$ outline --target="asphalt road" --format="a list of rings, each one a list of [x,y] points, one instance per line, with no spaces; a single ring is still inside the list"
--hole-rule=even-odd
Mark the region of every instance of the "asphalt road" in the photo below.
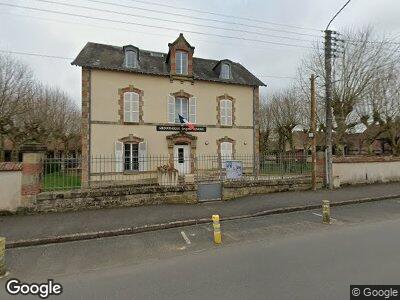
[[[212,245],[212,233],[209,225],[187,227],[127,236],[69,243],[7,250],[7,260],[12,277],[31,282],[39,282],[51,277],[63,285],[64,293],[55,299],[276,299],[349,299],[349,284],[400,284],[400,241],[399,237],[400,219],[400,199],[333,208],[332,213],[334,219],[332,225],[321,225],[320,211],[309,211],[226,222],[222,224],[223,246]],[[0,292],[0,299],[30,299],[26,297],[9,297],[2,288]],[[0,284],[4,287],[5,279],[0,279]]]

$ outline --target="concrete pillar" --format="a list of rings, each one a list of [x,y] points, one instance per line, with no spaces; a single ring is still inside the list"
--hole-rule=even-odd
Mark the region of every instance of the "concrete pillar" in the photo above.
[[[36,143],[30,143],[22,146],[21,150],[23,154],[22,175],[21,195],[22,205],[24,206],[31,203],[30,202],[34,199],[37,194],[41,192],[42,188],[43,162],[45,154],[46,147],[40,144]]]

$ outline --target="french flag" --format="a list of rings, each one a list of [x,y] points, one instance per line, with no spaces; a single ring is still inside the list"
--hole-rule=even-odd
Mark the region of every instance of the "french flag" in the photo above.
[[[178,114],[180,122],[180,123],[185,124],[186,124],[189,130],[195,130],[195,128],[194,124],[190,122],[185,118],[179,114]]]

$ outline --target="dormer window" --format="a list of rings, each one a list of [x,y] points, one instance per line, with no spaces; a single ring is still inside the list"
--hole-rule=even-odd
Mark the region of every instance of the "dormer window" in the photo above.
[[[176,51],[176,55],[175,53],[176,59],[176,74],[183,75],[188,75],[188,53],[183,51]]]
[[[131,48],[125,49],[125,67],[130,68],[137,68],[138,66],[138,54],[136,49],[129,47]]]
[[[226,63],[222,63],[221,65],[220,78],[223,79],[229,79],[231,78],[230,73],[231,75],[230,65]]]

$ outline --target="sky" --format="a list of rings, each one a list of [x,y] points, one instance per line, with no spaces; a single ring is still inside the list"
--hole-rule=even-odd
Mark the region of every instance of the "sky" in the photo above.
[[[168,52],[168,43],[174,41],[181,31],[190,44],[195,47],[195,56],[217,60],[227,58],[240,63],[267,84],[267,88],[262,88],[262,96],[290,85],[300,62],[310,51],[314,43],[322,43],[323,30],[331,18],[345,2],[345,0],[223,0],[216,1],[186,0],[163,1],[159,0],[18,0],[12,1],[0,0],[0,50],[62,57],[66,59],[48,58],[13,54],[18,58],[27,63],[34,72],[37,79],[49,85],[58,87],[69,93],[75,102],[80,106],[81,96],[81,75],[80,68],[69,64],[88,41],[119,46],[131,44],[143,49],[164,52]],[[372,25],[378,33],[400,36],[400,0],[353,0],[332,24],[331,29],[338,30]],[[1,5],[7,4],[61,12],[68,15],[57,14],[47,11],[40,11]],[[74,16],[70,14],[78,14],[89,18]],[[98,18],[112,20],[108,21],[90,18]]]

